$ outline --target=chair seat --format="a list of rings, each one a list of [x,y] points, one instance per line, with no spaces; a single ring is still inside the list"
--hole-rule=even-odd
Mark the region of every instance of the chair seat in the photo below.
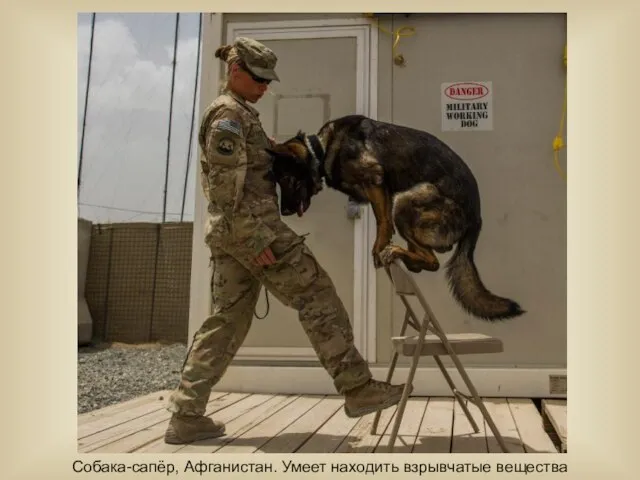
[[[457,334],[450,334],[446,336],[452,348],[456,355],[479,354],[499,353],[503,351],[503,344],[500,339],[482,334],[474,333],[461,333]],[[421,350],[420,356],[431,356],[435,355],[442,356],[448,355],[447,350],[438,336],[434,335],[426,335]],[[391,337],[392,342],[395,349],[400,355],[407,356],[413,356],[418,342],[418,335],[413,336],[401,336]]]

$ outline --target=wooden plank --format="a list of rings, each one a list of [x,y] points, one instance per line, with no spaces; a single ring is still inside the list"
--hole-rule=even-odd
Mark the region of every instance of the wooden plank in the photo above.
[[[254,427],[278,412],[282,411],[286,411],[287,406],[297,399],[299,395],[274,395],[272,398],[231,421],[226,426],[226,432],[225,436],[200,441],[185,445],[175,451],[178,453],[211,453],[216,452],[224,446]]]
[[[413,449],[427,405],[429,399],[424,398],[409,398],[399,427],[397,436],[393,450],[390,448],[389,444],[394,423],[397,419],[395,415],[380,440],[375,450],[376,453],[388,452],[401,453],[411,453]]]
[[[285,429],[279,434],[260,447],[255,453],[294,453],[303,444],[342,407],[344,402],[341,398],[331,397],[323,399]]]
[[[431,397],[428,401],[423,419],[419,429],[416,441],[413,449],[413,453],[450,453],[453,426],[454,412],[454,398],[448,398]]]
[[[124,402],[128,405],[123,404],[113,405],[114,408],[100,412],[90,418],[84,418],[82,424],[78,425],[77,436],[78,439],[83,439],[90,436],[152,413],[167,409],[166,396],[158,392],[152,395],[148,395],[141,397],[140,402]]]
[[[134,444],[132,448],[140,446],[143,439],[152,440],[154,435],[161,436],[166,429],[172,413],[165,409],[151,413],[90,436],[79,441],[80,446],[79,451],[84,452],[100,452],[123,453],[125,447]],[[212,395],[207,405],[207,416],[219,409],[236,402],[248,394],[222,393]],[[127,438],[122,444],[117,441]]]
[[[359,419],[347,417],[343,409],[344,399],[340,398],[342,405],[334,415],[319,429],[298,449],[296,453],[333,453],[353,428]]]
[[[483,402],[498,431],[503,438],[509,453],[526,453],[506,398],[484,398]],[[485,419],[485,428],[489,453],[503,453],[501,448],[494,434]]]
[[[122,453],[126,452],[231,453],[344,453],[387,452],[396,407],[384,410],[376,434],[369,433],[375,414],[359,418],[347,418],[344,412],[342,396],[328,396],[212,393],[206,413],[226,423],[226,436],[187,445],[164,445],[163,437],[170,414],[166,409],[166,399],[171,391],[167,390],[146,395],[78,416],[78,452]],[[408,402],[393,452],[406,453],[487,452],[502,453],[498,443],[479,410],[472,402],[466,403],[481,429],[479,434],[474,433],[462,410],[453,398],[435,398],[413,397]],[[543,401],[541,414],[530,399],[487,398],[483,401],[511,453],[553,452],[566,451],[566,400],[551,399]]]
[[[476,433],[457,400],[454,404],[454,412],[453,433],[451,447],[451,453],[487,453],[488,449],[483,416],[477,406],[471,402],[464,401],[471,415],[480,430]]]
[[[277,412],[262,422],[247,430],[242,434],[237,436],[230,442],[218,450],[217,453],[224,454],[253,453],[271,439],[277,436],[283,435],[283,431],[293,422],[304,414],[321,401],[322,397],[309,395],[299,397],[292,402],[284,409]],[[297,440],[301,437],[296,436]]]
[[[146,428],[160,422],[168,420],[171,414],[166,408],[164,408],[135,418],[127,422],[119,424],[78,440],[78,451],[79,453],[92,451],[104,445],[142,429]],[[211,395],[214,400],[227,395],[224,393]]]
[[[566,454],[567,448],[567,407],[566,400],[554,399],[544,399],[542,402],[543,420],[548,420],[560,442],[560,451]]]
[[[273,395],[267,394],[252,394],[235,403],[216,412],[214,418],[225,423],[226,431],[227,436],[229,433],[229,422],[250,412],[264,404],[270,400],[273,400]],[[150,452],[159,453],[173,453],[184,448],[184,445],[165,444],[163,436],[162,436],[135,449],[134,452],[139,453],[146,453]]]
[[[171,392],[170,390],[163,390],[161,391],[153,392],[149,394],[131,399],[78,415],[77,420],[78,426],[85,425],[104,418],[115,418],[120,414],[128,411],[139,406],[165,400]]]
[[[508,399],[509,406],[523,445],[527,453],[557,453],[557,450],[550,438],[544,430],[541,416],[531,399]]]
[[[390,422],[396,412],[397,406],[394,405],[382,411],[380,417],[377,430],[375,434],[371,434],[371,427],[375,417],[375,413],[368,414],[360,418],[349,434],[341,443],[335,453],[372,453],[378,445],[384,433],[389,428]]]
[[[102,453],[131,453],[154,441],[163,441],[164,434],[168,426],[169,414],[166,419],[138,430],[124,437],[111,442],[94,451]],[[231,408],[236,404],[250,395],[246,393],[230,393],[207,403],[207,409],[205,415],[210,416],[215,415],[217,418],[220,411]]]

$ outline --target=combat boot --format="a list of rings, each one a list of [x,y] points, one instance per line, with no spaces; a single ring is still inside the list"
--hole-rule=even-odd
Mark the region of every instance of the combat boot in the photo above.
[[[172,444],[183,444],[205,439],[214,438],[224,435],[225,431],[225,424],[205,416],[190,416],[173,414],[170,420],[164,437],[165,443]]]
[[[386,382],[382,382],[371,379],[368,383],[346,392],[344,409],[347,417],[358,417],[390,407],[398,403],[402,396],[406,384],[392,385]],[[409,395],[413,390],[412,384],[409,390]]]

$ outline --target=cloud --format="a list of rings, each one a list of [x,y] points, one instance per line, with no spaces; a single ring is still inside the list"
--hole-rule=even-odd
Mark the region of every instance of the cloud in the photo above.
[[[135,31],[121,19],[110,18],[102,19],[98,14],[95,29],[83,159],[82,189],[79,201],[80,216],[96,222],[123,221],[160,221],[163,202],[173,54],[173,37],[168,44],[159,45],[150,40],[141,46],[140,38],[152,38],[152,31],[158,27],[156,18],[149,19]],[[179,214],[167,216],[168,220],[178,220],[181,207],[191,122],[198,42],[197,30],[184,32],[179,36],[174,92],[167,211]],[[80,142],[90,45],[91,25],[81,24],[78,29],[78,133]],[[184,220],[192,220],[195,162],[197,150],[193,144]],[[154,55],[154,51],[162,51],[162,55]],[[149,215],[141,212],[157,212]]]

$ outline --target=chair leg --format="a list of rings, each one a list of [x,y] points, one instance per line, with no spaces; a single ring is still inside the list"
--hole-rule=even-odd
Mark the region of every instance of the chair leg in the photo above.
[[[508,449],[503,438],[486,408],[475,387],[471,380],[464,369],[457,355],[453,354],[451,357],[455,364],[463,380],[470,392],[474,400],[497,440],[499,445],[504,453],[508,453]]]
[[[484,403],[480,398],[476,398],[476,404],[480,410],[483,416],[490,428],[503,452],[504,453],[509,453],[505,442],[502,436],[498,430]]]
[[[466,402],[463,402],[453,381],[443,364],[439,357],[435,355],[433,357],[441,371],[460,406],[475,432],[475,433],[479,433],[479,428],[475,420],[468,409]]]
[[[387,376],[386,381],[389,382],[391,381],[399,355],[396,351],[393,356]],[[375,436],[377,429],[381,415],[381,412],[382,411],[378,410],[375,415],[373,423],[371,427],[370,433]]]
[[[397,435],[402,419],[408,398],[410,390],[412,386],[417,368],[420,361],[422,349],[429,322],[428,323],[428,318],[425,318],[418,334],[418,340],[413,355],[410,369],[403,392],[400,403],[396,412],[396,418],[393,427],[389,444],[390,453],[391,451],[392,453]]]
[[[414,360],[410,369],[410,372],[405,385],[401,399],[398,405],[389,443],[389,451],[392,452],[394,447],[397,436],[402,419],[409,396],[409,392],[417,369],[418,361]]]
[[[395,351],[387,374],[386,382],[390,384],[399,356],[399,352]],[[370,432],[372,435],[376,435],[377,428],[381,416],[381,412],[382,411],[378,410],[375,415],[373,423]],[[405,334],[409,320],[409,312],[408,309],[405,313],[404,321],[400,331],[400,336],[403,336]]]

